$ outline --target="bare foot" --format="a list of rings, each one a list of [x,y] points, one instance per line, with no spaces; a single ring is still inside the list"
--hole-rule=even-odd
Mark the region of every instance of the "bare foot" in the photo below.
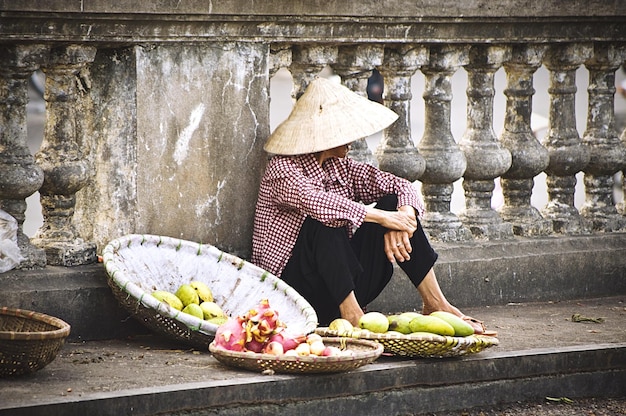
[[[451,313],[467,322],[474,330],[474,334],[483,334],[485,330],[484,325],[479,321],[464,314],[457,308],[449,303],[445,303],[438,306],[424,304],[422,310],[422,314],[426,315],[431,313],[435,311],[443,311]]]

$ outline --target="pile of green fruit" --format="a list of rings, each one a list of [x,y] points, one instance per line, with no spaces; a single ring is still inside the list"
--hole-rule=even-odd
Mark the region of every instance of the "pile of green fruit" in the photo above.
[[[460,318],[448,312],[442,311],[436,311],[428,315],[424,315],[416,312],[406,312],[387,316],[379,312],[369,312],[364,314],[359,320],[358,327],[354,327],[349,321],[341,318],[336,319],[329,324],[329,329],[337,331],[340,336],[358,337],[364,331],[375,333],[403,335],[416,334],[421,334],[463,337],[473,335],[474,331],[471,325]]]
[[[175,293],[163,290],[156,290],[151,294],[160,301],[166,303],[173,308],[201,319],[206,320],[217,325],[223,324],[228,318],[219,305],[214,302],[214,298],[211,289],[204,283],[200,281],[191,281],[190,283],[179,286]]]

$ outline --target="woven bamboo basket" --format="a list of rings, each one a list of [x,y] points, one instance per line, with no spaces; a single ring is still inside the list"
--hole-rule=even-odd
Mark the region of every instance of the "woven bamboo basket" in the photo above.
[[[2,307],[0,311],[0,377],[15,376],[34,372],[44,367],[54,360],[70,332],[70,325],[60,319],[45,314],[32,311]]]
[[[103,249],[103,260],[112,292],[124,308],[151,330],[176,340],[206,350],[215,336],[217,325],[177,310],[153,297],[151,293],[156,290],[175,292],[180,285],[196,280],[206,283],[212,291],[216,302],[229,317],[240,316],[263,299],[268,299],[271,307],[278,311],[280,319],[295,333],[311,333],[317,326],[317,315],[309,303],[291,287],[270,273],[233,255],[221,251],[214,246],[163,236],[130,234],[112,241]]]
[[[330,373],[350,371],[375,361],[383,352],[383,346],[377,342],[347,338],[322,338],[325,346],[334,346],[344,350],[350,350],[352,354],[345,356],[332,356],[328,357],[311,355],[307,356],[276,356],[264,353],[242,352],[229,351],[215,346],[215,343],[211,343],[209,348],[215,358],[225,365],[259,372],[270,370],[280,373],[295,373],[299,374]]]
[[[478,353],[488,348],[499,345],[498,339],[492,336],[474,335],[463,337],[442,336],[435,334],[413,334],[401,335],[397,334],[375,333],[367,331],[357,331],[355,337],[359,339],[374,341],[383,345],[385,352],[393,355],[411,358],[437,358],[456,357],[469,354]],[[315,332],[322,336],[328,337],[337,336],[346,336],[326,327],[318,327]]]

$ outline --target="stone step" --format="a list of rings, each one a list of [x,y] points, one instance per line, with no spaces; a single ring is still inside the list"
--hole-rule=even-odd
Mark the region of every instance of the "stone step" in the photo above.
[[[497,330],[500,344],[479,353],[453,358],[404,358],[383,356],[373,363],[346,373],[310,375],[265,374],[224,366],[206,351],[193,351],[179,344],[151,335],[114,340],[67,343],[56,360],[36,373],[21,377],[0,379],[0,415],[110,415],[114,414],[153,415],[240,415],[279,414],[318,415],[322,414],[401,415],[432,412],[443,414],[458,410],[530,400],[543,400],[547,397],[575,399],[585,397],[623,397],[626,380],[626,305],[624,296],[574,301],[516,304],[468,309],[471,314],[480,314],[490,328]],[[589,317],[604,317],[603,323],[579,322],[569,319],[574,312]]]
[[[518,238],[506,241],[459,244],[433,244],[440,255],[435,268],[442,289],[451,302],[461,308],[533,301],[557,301],[608,296],[626,293],[626,233],[614,233],[605,235],[527,239]],[[145,329],[129,316],[128,312],[121,309],[107,284],[107,277],[102,263],[68,268],[52,266],[39,270],[15,270],[0,274],[0,305],[37,311],[61,318],[72,325],[71,340],[122,338],[130,334],[145,333]],[[368,306],[369,310],[392,312],[420,309],[420,299],[415,289],[400,269],[396,268],[392,281],[379,297]]]

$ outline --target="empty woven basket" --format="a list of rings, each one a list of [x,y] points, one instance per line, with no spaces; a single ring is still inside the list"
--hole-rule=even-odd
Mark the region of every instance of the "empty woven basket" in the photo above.
[[[44,367],[54,360],[70,332],[70,325],[60,319],[45,314],[32,311],[2,307],[0,311],[0,377],[19,375],[31,373]]]
[[[317,325],[317,315],[309,303],[291,287],[270,273],[233,255],[221,251],[213,246],[164,236],[131,234],[114,240],[107,244],[103,252],[103,261],[108,277],[108,283],[119,302],[137,319],[153,331],[206,350],[216,334],[217,325],[177,310],[153,297],[151,293],[156,290],[175,292],[180,285],[196,280],[204,282],[211,288],[216,302],[228,316],[241,315],[265,298],[269,300],[270,306],[279,312],[279,318],[293,331],[307,333],[314,331]]]

